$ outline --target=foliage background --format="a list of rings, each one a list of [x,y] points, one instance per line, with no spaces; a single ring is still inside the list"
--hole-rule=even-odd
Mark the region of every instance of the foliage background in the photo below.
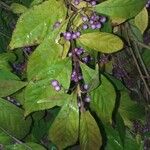
[[[134,118],[130,127],[127,127],[126,141],[127,149],[131,150],[137,148],[138,150],[140,146],[150,148],[149,139],[149,133],[144,131],[148,128],[148,131],[150,127],[149,100],[149,96],[144,87],[141,77],[138,72],[135,62],[131,54],[127,51],[122,51],[111,55],[114,65],[116,65],[116,68],[114,68],[114,77],[115,77],[122,81],[125,86],[129,89],[127,95],[125,92],[123,96],[127,99],[132,99],[137,102],[137,105],[133,105],[133,109],[131,104],[129,104],[130,109],[134,110],[130,115]],[[14,145],[18,142],[18,150],[27,149],[37,149],[41,150],[46,148],[49,149],[56,149],[56,145],[47,139],[49,129],[60,109],[61,108],[57,107],[50,110],[44,111],[40,111],[32,114],[31,118],[28,118],[28,122],[32,122],[32,126],[27,134],[21,133],[24,135],[16,135],[16,133],[13,135],[7,134],[1,127],[0,136],[0,144],[2,144],[2,148],[6,145],[7,149],[14,149]],[[19,3],[29,7],[32,2],[31,0],[6,0],[0,2],[0,53],[4,53],[9,51],[9,45],[12,35],[14,29],[19,15],[14,14],[10,8],[12,3]],[[24,48],[17,48],[14,52],[10,54],[9,59],[8,57],[9,63],[4,67],[10,67],[13,72],[19,76],[23,82],[26,80],[26,73],[24,69],[24,65],[26,65],[27,60],[27,56]],[[122,119],[118,114],[118,124],[116,124],[116,131],[112,128],[105,126],[106,133],[110,142],[107,146],[107,150],[120,150],[121,148],[120,144],[125,136],[123,132],[124,124],[122,126]],[[144,67],[141,64],[140,69],[143,71],[145,66],[150,72],[150,50],[146,47],[141,50],[140,54],[145,63]],[[150,45],[150,25],[149,25],[143,36],[144,40],[144,44]],[[10,95],[14,99],[13,103],[17,103],[22,104],[22,94]],[[143,107],[138,108],[139,105],[143,105],[146,110],[145,119],[141,121],[138,120],[140,117]],[[128,72],[128,76],[123,76],[118,78],[118,71],[124,71]],[[78,149],[78,146],[74,146],[67,149]],[[35,46],[29,48],[33,51],[37,47]],[[116,86],[121,86],[118,89],[123,85],[117,80],[115,81],[120,83]],[[114,143],[115,139],[119,144],[116,146]],[[20,129],[26,128],[22,124]],[[107,70],[109,73],[109,63]],[[3,104],[0,108],[6,106]],[[130,125],[130,121],[126,123]],[[120,139],[118,138],[118,134],[120,135]],[[7,97],[8,102],[10,97]],[[8,122],[5,119],[4,122]],[[145,78],[149,78],[149,76]],[[124,105],[128,106],[128,104]],[[9,106],[7,106],[9,110]],[[95,118],[97,120],[96,115]],[[36,143],[40,145],[36,145]]]

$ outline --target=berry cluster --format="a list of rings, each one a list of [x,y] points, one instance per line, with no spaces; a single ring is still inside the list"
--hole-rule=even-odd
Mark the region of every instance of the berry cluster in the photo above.
[[[77,31],[78,32],[72,32],[74,31],[70,32],[64,32],[63,35],[66,40],[74,40],[80,37],[81,33]]]
[[[79,81],[83,79],[82,75],[79,73],[75,71],[77,70],[73,70],[71,76],[71,80],[77,83]]]
[[[86,16],[82,16],[83,24],[82,29],[85,30],[89,28],[94,29],[100,29],[102,26],[106,21],[106,17],[104,16],[97,15],[96,13],[93,13],[90,17]]]
[[[87,63],[93,60],[93,58],[89,55],[86,54],[84,49],[82,48],[74,48],[73,51],[68,54],[69,57],[72,57],[73,53],[74,54],[80,58],[80,59],[83,63]],[[81,55],[81,59],[80,57]],[[85,56],[82,56],[83,55]]]
[[[61,90],[61,86],[57,80],[53,80],[52,79],[51,84],[57,92]]]
[[[146,3],[146,8],[149,8],[150,6],[150,0],[148,0],[147,5]]]
[[[18,74],[22,73],[25,69],[26,67],[26,66],[25,62],[21,62],[23,63],[17,63],[19,64],[13,63],[12,65],[13,71],[17,73]]]

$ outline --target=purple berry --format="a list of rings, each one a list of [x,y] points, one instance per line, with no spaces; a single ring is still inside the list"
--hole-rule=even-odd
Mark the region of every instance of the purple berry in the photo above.
[[[61,87],[58,85],[54,87],[57,92],[61,90]]]
[[[84,31],[85,30],[88,29],[88,25],[86,24],[85,23],[82,27]]]
[[[86,102],[90,102],[91,100],[89,96],[86,96],[84,100]]]
[[[106,17],[102,16],[100,19],[100,22],[105,23],[106,21]]]
[[[97,29],[99,29],[103,26],[99,23],[98,23],[95,25]]]
[[[77,36],[74,32],[71,37],[72,39],[76,39],[77,37]]]
[[[61,24],[61,23],[57,21],[54,25],[53,27],[55,28],[59,28]]]
[[[94,24],[92,24],[91,27],[92,29],[96,29],[96,25]]]
[[[85,84],[84,87],[85,90],[88,90],[89,87],[88,84]]]
[[[87,16],[83,16],[82,19],[84,22],[88,21],[88,17]]]
[[[77,37],[80,37],[81,33],[79,31],[77,32],[76,33]]]
[[[96,4],[96,1],[92,1],[91,4],[93,6],[97,5]]]
[[[56,80],[52,80],[51,83],[52,86],[54,87],[59,85],[59,82]]]

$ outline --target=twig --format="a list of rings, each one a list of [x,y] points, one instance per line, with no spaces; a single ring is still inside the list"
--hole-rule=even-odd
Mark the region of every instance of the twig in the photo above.
[[[10,37],[4,33],[0,31],[0,34],[4,36],[9,39],[10,39]]]
[[[131,46],[132,48],[131,42],[130,44],[130,40],[128,36],[128,34],[129,36],[128,31],[124,32],[126,33],[126,39],[129,45],[128,49],[129,49],[132,56],[134,60],[139,73],[142,80],[145,86],[147,92],[150,96],[150,90],[145,79],[146,78],[144,78],[139,65],[138,62],[137,58],[136,58],[135,54],[132,49]]]
[[[147,45],[137,40],[132,39],[136,42],[136,43],[142,47],[147,49],[150,50],[150,46]]]

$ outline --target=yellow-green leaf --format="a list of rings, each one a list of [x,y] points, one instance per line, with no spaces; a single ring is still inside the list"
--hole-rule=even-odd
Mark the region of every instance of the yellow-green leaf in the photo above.
[[[101,32],[94,32],[92,33],[88,33],[81,35],[82,36],[78,39],[80,43],[89,48],[92,50],[94,50],[105,53],[111,53],[116,52],[122,49],[123,47],[123,43],[121,39],[117,36],[109,33]]]
[[[146,29],[148,25],[148,13],[146,8],[144,8],[135,18],[135,25],[139,28],[142,33],[144,33],[144,32]]]
[[[87,112],[81,112],[80,125],[80,137],[79,135],[80,140],[80,144],[81,150],[99,150],[102,145],[102,140],[100,131],[98,126],[95,120],[92,116],[89,111],[85,111]]]

